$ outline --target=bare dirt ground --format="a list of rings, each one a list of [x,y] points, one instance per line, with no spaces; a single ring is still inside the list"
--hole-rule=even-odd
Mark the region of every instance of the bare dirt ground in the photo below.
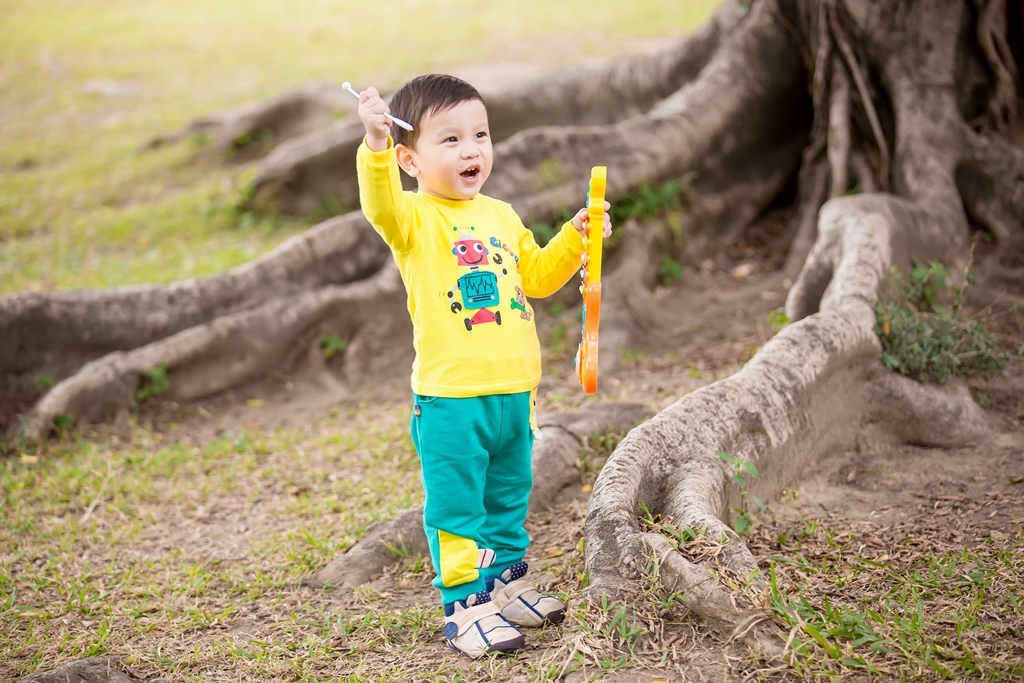
[[[1018,357],[1005,376],[974,386],[977,398],[987,407],[993,438],[975,447],[951,450],[906,446],[868,451],[836,452],[769,506],[747,543],[758,558],[787,553],[779,533],[797,523],[821,518],[850,538],[861,553],[883,561],[930,549],[969,548],[990,539],[1019,540],[1024,533],[1024,370]],[[746,241],[732,244],[688,271],[684,282],[659,293],[666,317],[679,322],[673,339],[652,333],[615,371],[603,371],[597,400],[643,402],[655,411],[697,387],[736,372],[772,333],[765,317],[783,304],[786,285],[777,272],[781,259],[768,250],[771,234]],[[274,378],[204,403],[202,410],[217,417],[184,424],[180,432],[200,441],[231,425],[268,428],[304,424],[341,404],[361,405],[356,419],[408,421],[407,367],[403,367],[371,388],[347,389],[333,379],[304,370]],[[765,680],[786,680],[792,673],[762,667],[691,619],[663,621],[651,616],[652,643],[631,654],[624,671],[601,672],[592,668],[569,674],[565,680],[582,681],[598,672],[611,682],[742,680],[753,674]],[[580,595],[569,606],[596,629],[609,615],[582,599],[579,547],[589,488],[587,478],[569,488],[551,511],[533,516],[528,523],[534,541],[528,559],[540,575],[540,586]],[[542,316],[541,334],[547,345],[540,409],[550,411],[565,410],[588,400],[572,377],[571,354],[575,349],[578,312],[570,311]],[[370,609],[396,609],[433,600],[428,577],[400,565],[387,571],[363,591],[323,593],[315,599],[335,603],[339,614],[355,615]],[[588,632],[566,627],[544,637],[519,657],[525,661],[569,662],[572,648],[588,648]],[[1024,312],[1004,311],[992,317],[997,329],[1017,348],[1024,343]],[[358,654],[363,676],[389,670],[395,663],[370,651]],[[231,627],[237,638],[259,638],[261,621],[269,616],[258,612]],[[559,325],[568,326],[572,351],[550,343]],[[224,547],[207,549],[214,557],[232,553],[230,533],[223,535]],[[439,639],[437,658],[450,658]],[[524,673],[513,680],[532,680],[533,674]],[[218,542],[208,534],[204,543]]]

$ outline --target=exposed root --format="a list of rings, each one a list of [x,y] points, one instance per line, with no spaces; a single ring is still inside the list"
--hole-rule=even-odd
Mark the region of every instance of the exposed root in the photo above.
[[[858,92],[862,106],[867,117],[880,159],[878,176],[881,190],[887,189],[889,182],[890,159],[889,148],[862,69],[856,58],[839,20],[836,3],[832,2],[829,7],[828,18],[833,37],[841,53]]]
[[[177,282],[164,286],[119,287],[105,290],[16,295],[0,299],[0,391],[11,394],[33,390],[36,377],[43,373],[59,380],[71,376],[86,363],[113,352],[139,348],[223,316],[257,307],[277,297],[289,297],[327,285],[358,281],[378,272],[389,256],[386,247],[360,213],[325,222],[289,240],[261,258],[215,276]]]
[[[136,394],[141,376],[159,366],[165,368],[171,387],[165,397],[181,400],[210,395],[259,376],[269,367],[280,367],[294,350],[296,338],[328,317],[342,329],[343,336],[354,337],[362,322],[374,316],[391,321],[406,321],[400,309],[401,283],[394,265],[382,269],[378,276],[347,285],[326,287],[291,297],[277,297],[257,307],[232,315],[225,315],[128,352],[114,352],[87,364],[79,371],[50,390],[31,410],[8,437],[39,438],[52,430],[57,415],[66,415],[83,422],[101,421],[125,412],[136,404]],[[392,359],[385,357],[374,360],[378,366]],[[380,314],[390,308],[394,309],[390,316]],[[395,331],[385,330],[383,338]]]
[[[992,130],[1001,130],[1014,122],[1017,116],[1016,65],[1006,38],[1006,11],[1005,0],[973,0],[979,11],[979,16],[975,26],[979,46],[993,75],[994,85],[994,92],[988,103],[987,111],[983,127]]]
[[[830,198],[842,195],[848,188],[848,171],[851,143],[849,108],[850,99],[849,84],[845,71],[841,66],[833,61],[829,110],[828,141],[827,152],[831,182],[829,192]]]
[[[879,369],[870,382],[871,391],[870,404],[879,407],[867,418],[872,425],[881,425],[886,433],[903,443],[927,447],[960,448],[985,441],[991,436],[983,409],[973,399],[969,388],[961,381],[951,381],[943,385],[926,385],[901,375]]]
[[[934,229],[957,229],[956,217],[937,227],[931,211],[887,195],[832,199],[822,210],[817,241],[786,305],[793,323],[782,330],[739,373],[689,394],[628,434],[612,455],[596,482],[584,531],[592,597],[630,595],[632,582],[643,575],[643,549],[648,546],[638,519],[641,509],[673,519],[673,523],[729,539],[723,547],[722,564],[744,578],[756,571],[756,563],[743,543],[721,523],[744,504],[720,451],[755,463],[763,476],[748,489],[766,500],[803,475],[806,468],[830,451],[852,447],[865,439],[963,445],[987,437],[984,415],[964,390],[928,387],[890,376],[879,364],[880,344],[874,332],[874,305],[881,279],[893,261],[893,240],[912,251],[917,242],[932,239]],[[680,575],[694,570],[677,561]],[[712,598],[709,614],[719,609],[717,599]],[[778,641],[770,638],[765,647],[777,647]]]
[[[220,115],[196,120],[177,132],[156,137],[144,144],[143,149],[152,149],[195,137],[208,138],[207,148],[234,156],[248,153],[251,147],[258,147],[308,133],[328,126],[339,110],[349,103],[349,96],[338,86],[321,85],[299,88],[285,93],[267,102],[254,104]]]
[[[129,669],[124,663],[126,657],[118,655],[91,657],[71,662],[49,671],[37,673],[21,679],[18,683],[67,683],[71,681],[88,681],[92,683],[136,683],[142,679]]]
[[[878,191],[878,187],[875,179],[874,172],[871,167],[864,154],[859,152],[851,153],[850,162],[851,169],[855,180],[855,186],[860,193],[874,193]]]
[[[814,113],[814,120],[811,133],[811,141],[804,153],[804,166],[808,166],[815,161],[818,155],[827,143],[827,134],[829,110],[828,101],[828,78],[830,71],[827,65],[831,62],[833,43],[828,26],[827,5],[823,3],[808,3],[802,6],[815,15],[815,19],[807,18],[804,23],[815,25],[815,30],[810,32],[809,41],[815,52],[815,58],[811,84]]]
[[[803,268],[808,255],[816,241],[819,210],[828,199],[829,187],[829,177],[828,168],[825,162],[818,160],[812,163],[805,162],[800,172],[800,195],[797,213],[794,219],[794,236],[782,270],[785,279],[792,281]]]
[[[756,609],[739,601],[736,594],[725,587],[721,577],[703,565],[688,560],[660,534],[646,533],[641,537],[650,554],[655,566],[652,572],[659,580],[666,594],[681,594],[688,607],[706,623],[720,632],[728,639],[743,642],[769,657],[781,657],[786,643],[781,630],[773,622],[765,609]]]
[[[659,179],[678,177],[697,170],[699,192],[723,169],[740,168],[774,149],[786,148],[803,121],[802,64],[785,28],[766,2],[754,5],[746,19],[731,34],[697,78],[641,116],[603,127],[537,128],[521,132],[507,142],[499,152],[503,161],[489,180],[491,193],[511,201],[523,217],[539,216],[555,207],[574,206],[583,195],[591,166],[615,158],[615,173],[608,178],[611,193],[621,193]],[[556,166],[562,181],[555,184],[541,172]]]
[[[606,125],[644,114],[659,102],[687,83],[695,79],[742,19],[736,0],[726,0],[719,8],[712,19],[695,34],[660,52],[617,60],[603,64],[559,69],[516,83],[494,95],[486,95],[491,136],[498,141],[508,139],[521,130],[545,126],[587,126]]]
[[[1012,247],[1024,244],[1024,151],[997,140],[991,139],[964,128],[965,150],[956,171],[956,183],[968,215],[974,223],[983,227],[993,234],[1000,244]]]
[[[241,204],[247,210],[274,210],[293,215],[309,215],[319,211],[329,210],[337,214],[358,209],[358,187],[355,175],[355,161],[356,151],[364,135],[364,129],[360,123],[339,122],[328,127],[284,142],[276,147],[263,161]]]
[[[303,585],[316,588],[350,588],[370,582],[387,567],[396,562],[402,557],[427,555],[429,551],[426,537],[423,530],[423,508],[420,506],[407,511],[395,519],[373,525],[367,531],[366,535],[343,555],[332,561],[312,577],[304,580]]]

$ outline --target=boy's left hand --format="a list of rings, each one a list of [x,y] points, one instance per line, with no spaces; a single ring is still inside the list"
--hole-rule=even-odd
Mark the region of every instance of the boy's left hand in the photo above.
[[[589,225],[589,214],[587,208],[585,207],[578,211],[571,221],[576,230],[586,238]],[[612,233],[612,225],[609,214],[610,208],[610,202],[604,201],[604,212],[603,216],[604,220],[603,237],[606,238],[610,237]]]

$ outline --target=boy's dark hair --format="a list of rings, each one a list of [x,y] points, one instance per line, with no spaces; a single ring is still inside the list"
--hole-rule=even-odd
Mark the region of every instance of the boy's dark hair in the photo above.
[[[483,102],[483,98],[472,85],[456,77],[442,74],[429,74],[414,78],[403,85],[395,92],[389,103],[391,114],[410,123],[415,129],[411,132],[392,124],[391,134],[396,145],[401,144],[412,147],[418,138],[421,120],[427,115],[450,109],[465,101],[478,100]]]

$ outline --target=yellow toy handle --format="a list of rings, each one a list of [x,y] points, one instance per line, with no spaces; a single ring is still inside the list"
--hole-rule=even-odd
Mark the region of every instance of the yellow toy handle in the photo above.
[[[587,199],[588,221],[587,235],[584,239],[585,246],[584,263],[581,271],[582,281],[581,292],[583,297],[582,320],[582,338],[575,361],[578,379],[586,393],[596,393],[598,374],[598,339],[599,333],[604,214],[607,168],[603,166],[595,166],[592,170]]]

